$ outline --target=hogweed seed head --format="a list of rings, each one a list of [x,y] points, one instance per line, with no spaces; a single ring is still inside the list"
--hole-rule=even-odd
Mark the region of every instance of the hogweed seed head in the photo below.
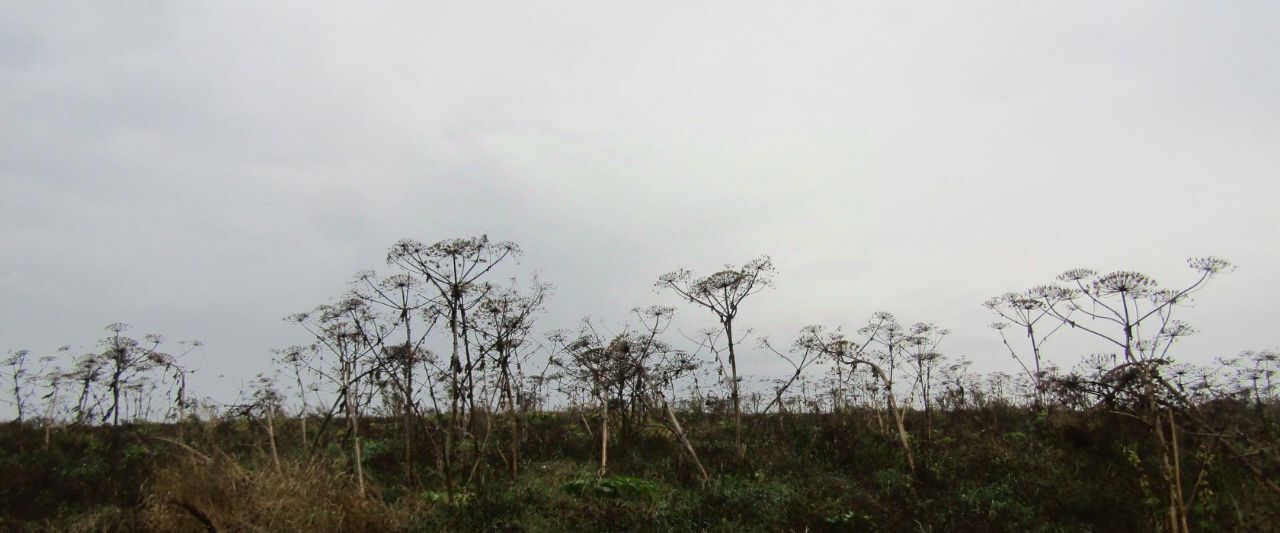
[[[1235,269],[1234,265],[1226,260],[1210,256],[1193,258],[1188,259],[1188,265],[1193,269],[1210,275],[1215,274],[1229,272]]]
[[[1062,281],[1079,281],[1090,278],[1096,275],[1097,273],[1091,269],[1081,268],[1069,270],[1059,275],[1058,279]]]
[[[1099,277],[1093,284],[1093,289],[1102,295],[1120,294],[1125,295],[1143,295],[1154,289],[1157,284],[1154,280],[1143,274],[1130,271],[1118,271]]]

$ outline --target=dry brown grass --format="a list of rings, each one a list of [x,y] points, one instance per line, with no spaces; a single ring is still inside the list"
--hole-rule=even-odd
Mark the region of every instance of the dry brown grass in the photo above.
[[[273,532],[296,531],[394,531],[406,529],[409,518],[404,510],[387,505],[372,493],[364,499],[357,494],[349,475],[328,466],[285,462],[279,472],[267,465],[249,470],[227,456],[210,459],[193,455],[188,459],[158,470],[146,488],[142,518],[148,528],[158,531],[220,531]]]

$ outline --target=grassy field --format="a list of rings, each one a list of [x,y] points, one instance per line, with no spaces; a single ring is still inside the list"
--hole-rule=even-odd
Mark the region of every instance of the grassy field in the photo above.
[[[402,462],[402,444],[394,419],[365,419],[363,446],[368,489],[362,498],[356,491],[341,433],[309,450],[303,447],[297,418],[274,421],[279,467],[272,460],[264,419],[241,417],[180,424],[45,428],[11,423],[0,427],[0,476],[0,529],[19,531],[1071,531],[1146,531],[1156,529],[1161,503],[1142,467],[1150,432],[1136,419],[1100,411],[1041,414],[1012,407],[940,414],[931,440],[915,437],[917,472],[909,472],[895,438],[878,430],[872,412],[747,417],[745,456],[734,452],[731,427],[721,417],[686,414],[689,435],[712,478],[705,485],[675,439],[664,427],[636,422],[616,435],[611,445],[609,475],[596,478],[599,444],[585,426],[590,413],[546,413],[529,415],[519,473],[513,480],[496,445],[464,453],[466,477],[452,495],[442,490],[428,439],[422,439],[411,483]],[[1230,459],[1190,434],[1182,447],[1208,467],[1198,474],[1205,485],[1191,504],[1192,529],[1204,531],[1264,531],[1277,529],[1280,504]],[[1243,405],[1222,407],[1228,416],[1267,416]]]

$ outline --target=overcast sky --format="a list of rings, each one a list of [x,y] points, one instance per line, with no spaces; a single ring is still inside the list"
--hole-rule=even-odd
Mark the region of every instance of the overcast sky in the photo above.
[[[682,265],[702,272],[770,253],[778,265],[777,288],[747,301],[739,323],[787,342],[807,323],[856,327],[879,309],[953,329],[942,351],[972,358],[981,369],[1015,370],[980,303],[990,296],[1050,281],[1069,267],[1142,270],[1171,286],[1192,280],[1184,258],[1212,253],[1241,265],[1202,293],[1184,317],[1201,331],[1178,354],[1192,361],[1274,346],[1280,278],[1280,184],[1280,2],[830,2],[409,2],[375,7],[365,2],[9,2],[0,3],[0,349],[29,348],[43,355],[66,343],[90,348],[111,322],[133,323],[135,332],[201,339],[199,393],[222,396],[267,367],[271,349],[307,340],[302,331],[280,319],[338,295],[354,271],[380,266],[393,241],[479,235],[517,242],[528,252],[508,274],[537,273],[558,287],[543,325],[567,328],[584,315],[620,322],[633,306],[678,301],[652,290],[656,276]],[[742,363],[747,374],[780,374],[783,368],[753,349]],[[1065,342],[1048,348],[1053,360],[1069,367],[1084,350]],[[681,305],[683,329],[711,326],[711,316]]]

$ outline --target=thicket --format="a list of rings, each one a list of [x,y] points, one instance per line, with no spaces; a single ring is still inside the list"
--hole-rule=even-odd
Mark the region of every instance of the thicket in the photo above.
[[[622,326],[589,319],[570,329],[540,329],[537,322],[554,289],[535,278],[523,284],[509,274],[520,247],[479,237],[426,244],[401,240],[387,254],[388,272],[358,272],[348,293],[291,318],[310,342],[274,351],[277,372],[261,375],[231,403],[198,397],[188,390],[189,360],[199,355],[199,342],[182,342],[172,354],[160,335],[134,339],[123,324],[112,324],[99,347],[75,357],[70,347],[40,358],[16,350],[5,360],[16,418],[2,428],[0,526],[17,530],[497,530],[1025,531],[1268,530],[1280,513],[1280,406],[1273,383],[1277,354],[1251,351],[1203,368],[1176,361],[1177,341],[1194,331],[1176,313],[1231,264],[1215,258],[1191,259],[1188,282],[1170,289],[1139,273],[1070,270],[1050,284],[993,298],[984,305],[1000,320],[992,325],[1021,372],[980,375],[943,351],[948,330],[929,323],[902,324],[891,313],[876,313],[856,327],[807,325],[786,346],[750,333],[750,296],[773,286],[775,270],[768,256],[702,276],[682,269],[659,277],[656,286],[713,315],[716,325],[689,336],[671,326],[676,307],[636,307]],[[1094,337],[1112,350],[1079,358],[1046,350],[1065,334]],[[785,361],[794,371],[780,377],[759,376],[739,365],[744,348]]]

